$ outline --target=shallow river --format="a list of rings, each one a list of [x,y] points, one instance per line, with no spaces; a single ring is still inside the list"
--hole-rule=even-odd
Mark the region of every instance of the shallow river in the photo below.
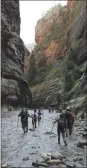
[[[50,134],[46,134],[46,132],[50,132],[52,127],[52,124],[58,114],[55,112],[51,114],[48,113],[48,110],[43,110],[42,113],[43,111],[42,119],[39,125],[37,123],[37,127],[35,131],[30,131],[29,129],[28,133],[24,134],[22,129],[21,127],[21,123],[19,120],[18,125],[18,129],[17,127],[18,115],[20,111],[14,111],[7,113],[3,113],[2,118],[2,164],[8,164],[12,166],[13,167],[32,167],[32,162],[37,160],[38,159],[40,154],[43,153],[54,152],[58,151],[60,152],[67,157],[71,157],[71,158],[76,155],[77,157],[78,153],[83,156],[84,152],[84,149],[76,148],[76,144],[78,140],[77,136],[76,131],[77,128],[73,128],[75,129],[75,133],[72,134],[72,137],[67,139],[68,143],[68,147],[65,147],[61,137],[61,145],[58,145],[57,142],[57,134],[56,129],[57,125],[54,126],[53,131],[54,134],[48,135]],[[29,118],[29,128],[32,128],[31,118]],[[33,111],[29,111],[30,114],[34,112]],[[26,160],[22,159],[25,158],[28,157],[28,159]]]

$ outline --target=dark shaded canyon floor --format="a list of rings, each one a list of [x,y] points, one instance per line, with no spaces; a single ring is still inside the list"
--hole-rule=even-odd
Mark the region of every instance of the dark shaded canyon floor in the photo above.
[[[77,126],[74,126],[74,132],[72,133],[72,137],[68,137],[67,139],[68,145],[69,146],[65,147],[63,142],[61,139],[61,145],[58,145],[57,142],[56,123],[52,132],[56,134],[53,134],[49,135],[45,133],[50,131],[52,127],[52,123],[58,114],[55,112],[51,114],[48,113],[48,110],[43,110],[43,113],[42,120],[38,126],[37,127],[35,131],[30,131],[26,134],[24,134],[22,130],[20,120],[18,124],[18,130],[17,128],[18,114],[20,110],[16,110],[18,111],[14,111],[5,113],[4,114],[2,110],[2,126],[1,124],[2,132],[2,137],[1,135],[2,143],[2,165],[6,165],[7,164],[11,166],[12,167],[32,167],[32,162],[37,160],[40,156],[40,153],[44,153],[55,152],[59,151],[61,153],[70,160],[73,161],[71,160],[75,157],[81,156],[83,159],[82,163],[78,163],[78,165],[85,165],[86,159],[86,148],[78,148],[77,145],[78,141],[80,141],[84,140],[81,135],[81,131],[83,131],[85,123],[85,121],[81,121],[79,126],[77,122]],[[29,117],[29,128],[32,128],[31,120]],[[29,114],[33,112],[29,110]],[[27,158],[29,159],[24,159],[22,158]]]

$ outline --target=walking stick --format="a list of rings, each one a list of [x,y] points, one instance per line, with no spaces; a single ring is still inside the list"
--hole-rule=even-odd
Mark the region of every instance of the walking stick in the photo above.
[[[51,134],[54,127],[54,122],[51,130]]]

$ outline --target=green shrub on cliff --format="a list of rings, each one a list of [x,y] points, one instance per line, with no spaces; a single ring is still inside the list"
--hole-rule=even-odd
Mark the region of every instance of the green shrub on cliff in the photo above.
[[[35,77],[32,83],[33,85],[37,85],[35,84],[39,83],[43,82],[45,77],[46,77],[49,72],[49,68],[47,67],[43,67],[41,68],[37,71],[37,72]]]
[[[64,91],[67,92],[71,90],[72,88],[73,86],[74,88],[74,84],[75,85],[77,80],[81,77],[82,73],[79,68],[80,67],[76,67],[78,66],[72,61],[68,59],[66,63],[66,65],[64,69]]]

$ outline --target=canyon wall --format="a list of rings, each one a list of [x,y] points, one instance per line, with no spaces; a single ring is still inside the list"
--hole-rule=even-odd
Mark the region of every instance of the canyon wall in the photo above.
[[[2,84],[1,91],[2,105],[5,104],[11,104],[16,106],[20,104],[25,104],[26,101],[29,105],[31,98],[31,93],[29,89],[28,88],[28,83],[25,77],[24,72],[24,56],[27,55],[27,56],[30,54],[28,50],[26,48],[21,38],[20,37],[20,24],[21,20],[20,17],[19,4],[19,0],[14,0],[6,1],[8,0],[3,0],[1,3],[1,43],[2,41],[1,48],[1,86]]]

